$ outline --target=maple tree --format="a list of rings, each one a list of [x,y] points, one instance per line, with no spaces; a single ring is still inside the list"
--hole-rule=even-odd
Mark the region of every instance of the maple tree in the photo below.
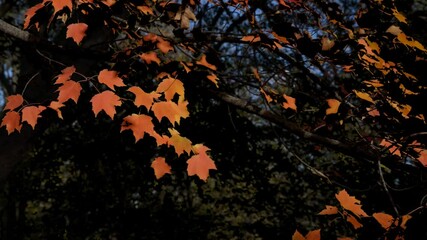
[[[22,29],[4,32],[22,41],[36,44],[35,56],[48,63],[53,79],[42,79],[49,88],[40,96],[33,97],[29,92],[41,76],[33,72],[18,91],[10,91],[6,98],[1,125],[8,135],[18,134],[28,127],[36,131],[39,123],[52,114],[65,121],[65,113],[73,108],[88,105],[88,110],[96,119],[108,119],[123,136],[132,136],[135,144],[141,141],[157,149],[151,160],[152,175],[158,180],[174,174],[174,166],[178,160],[185,163],[186,174],[208,182],[210,174],[221,172],[214,155],[222,152],[207,144],[210,136],[191,138],[192,132],[206,131],[185,126],[197,113],[201,101],[198,97],[225,104],[240,111],[236,113],[264,129],[273,124],[280,128],[280,134],[270,131],[270,136],[283,151],[318,178],[328,182],[336,182],[335,171],[329,172],[309,159],[314,156],[337,153],[365,163],[376,170],[379,180],[377,184],[386,195],[385,200],[390,202],[392,213],[373,212],[372,216],[391,237],[403,238],[403,234],[392,231],[403,230],[411,215],[400,211],[390,191],[401,185],[390,183],[391,179],[401,181],[399,176],[419,171],[421,177],[425,173],[427,149],[425,135],[427,111],[423,105],[427,89],[422,68],[427,62],[426,49],[419,38],[412,36],[411,24],[394,1],[316,1],[281,0],[275,1],[197,0],[181,1],[124,1],[44,0],[33,4],[25,11]],[[356,199],[343,190],[336,195],[342,209],[329,205],[320,215],[339,215],[357,230],[364,228],[360,220],[369,217]],[[293,239],[320,239],[322,230],[311,230],[305,236],[297,230],[293,234]],[[310,149],[302,158],[290,146],[293,141],[308,141],[301,148]],[[419,213],[425,204],[422,192],[421,206],[406,212]],[[93,58],[89,66],[84,58]],[[406,168],[417,169],[405,172]]]

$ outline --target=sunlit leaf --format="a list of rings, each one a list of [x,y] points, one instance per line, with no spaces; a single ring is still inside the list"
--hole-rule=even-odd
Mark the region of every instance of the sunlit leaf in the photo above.
[[[154,170],[154,171],[156,178],[156,179],[160,179],[162,177],[166,174],[170,174],[171,172],[171,168],[166,162],[164,157],[159,157],[155,158],[151,165],[151,166]]]
[[[135,86],[128,88],[128,91],[133,93],[134,95],[135,93],[135,98],[134,102],[135,106],[139,107],[141,106],[145,106],[147,110],[151,110],[150,109],[154,101],[154,99],[158,99],[161,95],[153,91],[154,92],[147,93],[140,88],[140,87]]]
[[[318,213],[320,215],[333,215],[338,213],[338,208],[334,206],[331,206],[327,205],[325,209]]]
[[[76,104],[77,102],[81,92],[82,88],[79,82],[71,81],[73,80],[69,80],[65,82],[64,83],[63,85],[59,87],[57,91],[59,92],[58,101],[61,102],[65,102],[70,99],[72,99]]]
[[[95,114],[96,117],[100,111],[104,111],[111,119],[113,119],[115,114],[116,114],[116,110],[115,107],[120,106],[121,106],[122,103],[119,96],[118,96],[113,92],[108,90],[103,92],[99,93],[92,97],[91,101],[94,114]]]
[[[2,122],[0,126],[1,127],[5,126],[8,133],[9,134],[10,134],[16,130],[16,131],[20,132],[22,126],[21,123],[21,117],[19,113],[15,111],[10,111],[6,113],[2,120]]]
[[[345,189],[343,190],[342,190],[337,194],[335,195],[338,200],[343,208],[352,212],[358,216],[361,217],[368,217],[368,215],[361,209],[362,205],[360,205],[360,201],[355,198],[356,197],[351,196],[347,193]]]
[[[5,112],[7,110],[13,110],[19,107],[23,104],[24,100],[22,95],[20,94],[14,94],[16,95],[11,95],[6,98],[6,104],[4,108]]]
[[[207,181],[207,179],[209,175],[209,170],[215,170],[217,169],[213,160],[207,155],[207,151],[211,150],[210,149],[202,144],[197,144],[193,146],[193,152],[196,152],[195,153],[191,158],[187,160],[188,168],[187,166],[187,171],[189,176],[196,175],[202,180]]]
[[[66,38],[72,38],[76,44],[80,44],[80,43],[86,35],[86,32],[88,28],[88,25],[84,23],[74,23],[76,24],[71,24],[67,26],[67,29]]]
[[[188,154],[190,154],[192,150],[192,142],[187,138],[186,137],[182,137],[177,130],[171,128],[170,127],[169,132],[171,135],[171,136],[168,141],[168,145],[174,147],[177,154],[179,156],[185,152]]]
[[[70,79],[72,75],[76,70],[76,69],[73,64],[72,66],[64,68],[61,72],[61,74],[57,75],[57,81],[56,79],[55,84],[62,84],[69,80],[71,80]]]
[[[201,60],[196,61],[196,64],[203,66],[215,71],[216,69],[217,71],[217,67],[214,65],[208,62],[206,58],[206,55],[203,54],[200,59]]]
[[[394,222],[394,218],[390,215],[385,213],[381,213],[375,213],[372,215],[377,221],[384,229],[388,229],[393,223]]]
[[[116,86],[119,87],[127,86],[123,83],[123,79],[118,76],[118,72],[111,70],[103,69],[105,70],[100,71],[98,76],[98,80],[99,82],[104,84],[112,90],[114,91]]]
[[[333,99],[329,99],[325,100],[327,101],[329,108],[326,109],[326,115],[332,114],[336,114],[338,111],[339,107],[341,103],[339,100]]]
[[[42,117],[40,115],[40,114],[42,111],[46,109],[46,107],[42,106],[28,106],[22,109],[22,123],[25,122],[32,126],[33,130],[34,129],[37,123],[38,118]]]

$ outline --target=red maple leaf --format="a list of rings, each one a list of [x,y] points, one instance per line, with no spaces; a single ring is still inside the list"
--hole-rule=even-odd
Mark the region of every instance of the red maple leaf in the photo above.
[[[107,90],[106,91],[99,93],[92,97],[91,101],[94,114],[97,116],[99,112],[103,110],[111,119],[113,119],[116,112],[115,107],[117,106],[121,106],[122,102],[120,101],[120,97],[115,94],[114,92]]]
[[[193,150],[195,153],[187,162],[188,165],[187,170],[189,176],[196,175],[201,179],[205,181],[206,181],[209,175],[209,171],[210,169],[215,170],[217,169],[215,164],[213,160],[207,155],[206,151],[210,150],[210,149],[202,144],[197,144],[193,146]]]
[[[80,84],[80,83],[70,80],[69,80],[65,82],[64,83],[63,85],[59,87],[57,91],[59,92],[58,101],[63,103],[70,99],[72,99],[76,104],[81,93],[82,88]]]
[[[37,121],[37,119],[41,117],[40,114],[42,111],[46,109],[46,107],[42,106],[28,106],[22,109],[22,122],[26,122],[30,125],[31,125],[33,129],[35,128]]]
[[[67,67],[60,72],[62,73],[56,76],[58,77],[55,83],[56,84],[61,84],[69,80],[71,80],[70,79],[72,75],[76,70],[77,69],[73,66],[69,66],[71,67]]]
[[[11,95],[6,98],[6,104],[4,108],[4,110],[13,110],[15,109],[23,104],[24,100],[21,94],[14,94],[16,95]]]
[[[74,23],[76,24],[71,24],[67,26],[66,38],[72,38],[76,44],[80,44],[80,43],[86,35],[86,32],[88,28],[88,25],[84,23]]]
[[[16,130],[16,131],[20,132],[22,125],[20,124],[20,120],[21,118],[19,113],[15,111],[10,111],[6,113],[2,120],[0,127],[5,126],[8,133],[9,134],[10,134]]]

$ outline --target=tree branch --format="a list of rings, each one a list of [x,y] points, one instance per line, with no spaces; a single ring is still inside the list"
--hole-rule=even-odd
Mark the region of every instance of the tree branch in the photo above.
[[[308,140],[312,142],[317,143],[344,154],[358,159],[362,158],[362,159],[372,162],[378,161],[378,153],[375,152],[374,149],[370,149],[365,147],[344,143],[338,140],[325,137],[306,131],[296,124],[282,117],[277,115],[272,112],[253,105],[246,101],[242,99],[235,97],[223,92],[211,91],[217,97],[221,100],[238,108],[242,110],[259,116],[267,120],[276,124],[294,134],[304,139]]]
[[[23,41],[26,42],[38,42],[40,39],[36,36],[13,25],[4,21],[5,20],[0,19],[0,31],[3,32],[12,37]]]

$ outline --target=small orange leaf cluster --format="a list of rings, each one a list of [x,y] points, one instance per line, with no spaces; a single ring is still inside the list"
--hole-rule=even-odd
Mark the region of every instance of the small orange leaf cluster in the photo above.
[[[322,215],[339,215],[347,221],[356,230],[363,227],[362,218],[366,218],[370,217],[362,208],[361,202],[353,196],[349,195],[346,190],[342,190],[334,196],[336,197],[340,204],[340,207],[332,206],[327,205],[322,211],[317,214]],[[390,215],[385,213],[380,212],[378,213],[373,213],[372,216],[379,224],[385,231],[389,231],[393,228],[400,228],[405,230],[407,221],[412,217],[409,215],[404,215],[396,218]],[[403,239],[403,235],[399,235],[399,239]],[[344,239],[353,239],[351,238],[341,238]]]

